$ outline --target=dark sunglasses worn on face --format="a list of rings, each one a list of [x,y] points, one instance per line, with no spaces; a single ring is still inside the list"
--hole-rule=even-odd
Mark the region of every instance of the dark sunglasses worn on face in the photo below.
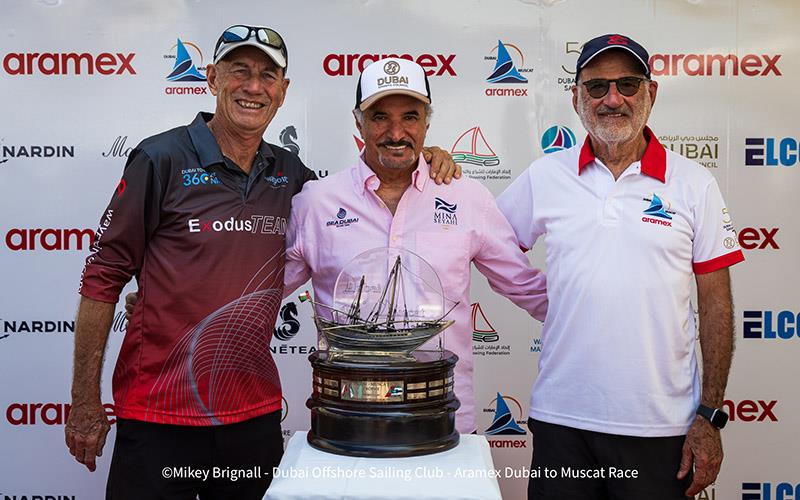
[[[288,66],[288,60],[286,46],[280,34],[270,28],[264,27],[257,27],[242,25],[236,25],[229,28],[225,31],[219,39],[215,47],[214,53],[216,57],[222,47],[229,43],[236,43],[250,39],[255,34],[254,38],[257,42],[280,51],[286,61]]]
[[[646,78],[629,76],[616,79],[594,79],[583,82],[589,95],[593,98],[597,99],[606,96],[609,91],[611,83],[614,83],[618,92],[623,96],[630,97],[638,93],[642,81],[646,81]]]

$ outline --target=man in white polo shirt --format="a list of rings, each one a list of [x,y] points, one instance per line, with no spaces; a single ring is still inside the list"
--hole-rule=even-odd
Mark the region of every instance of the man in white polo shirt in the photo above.
[[[578,60],[573,105],[589,135],[583,145],[537,159],[498,199],[498,206],[512,224],[521,246],[529,248],[543,235],[546,242],[549,308],[542,335],[543,347],[532,395],[529,424],[533,437],[533,468],[558,470],[555,479],[532,479],[529,485],[529,499],[674,499],[692,496],[715,480],[722,460],[720,430],[727,419],[721,408],[732,356],[733,333],[732,304],[728,267],[744,259],[716,180],[702,166],[665,149],[646,125],[659,86],[650,77],[647,51],[629,37],[605,34],[586,43]],[[696,326],[691,300],[692,279],[697,286],[702,356],[702,383],[695,349]]]

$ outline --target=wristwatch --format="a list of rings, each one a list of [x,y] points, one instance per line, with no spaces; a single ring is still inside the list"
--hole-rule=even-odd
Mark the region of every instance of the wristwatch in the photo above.
[[[718,429],[723,429],[728,421],[729,417],[723,410],[709,407],[701,404],[695,413],[706,419],[714,426]]]

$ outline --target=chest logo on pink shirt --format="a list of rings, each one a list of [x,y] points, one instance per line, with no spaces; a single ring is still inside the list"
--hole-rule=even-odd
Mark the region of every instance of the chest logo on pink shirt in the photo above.
[[[643,197],[643,201],[650,202],[650,206],[643,211],[644,217],[642,217],[642,221],[647,223],[669,227],[673,227],[671,221],[676,211],[670,210],[671,204],[662,200],[659,196],[653,193],[652,198]]]
[[[346,227],[356,223],[359,221],[359,217],[347,217],[347,211],[343,208],[340,207],[336,215],[336,219],[327,221],[326,226],[342,227]]]
[[[435,224],[450,225],[458,225],[457,212],[457,204],[452,204],[442,199],[437,197],[435,201],[433,220]]]

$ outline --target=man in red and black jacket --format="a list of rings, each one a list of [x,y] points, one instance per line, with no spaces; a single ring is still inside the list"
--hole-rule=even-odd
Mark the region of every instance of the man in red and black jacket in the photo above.
[[[117,431],[107,490],[107,498],[262,498],[284,450],[280,426],[281,386],[269,346],[283,293],[286,231],[292,198],[314,174],[294,155],[261,139],[284,99],[288,88],[286,47],[280,34],[269,28],[238,25],[228,28],[216,42],[213,63],[207,67],[207,82],[216,100],[215,114],[199,113],[192,123],[146,139],[131,152],[122,178],[102,219],[81,279],[81,299],[76,322],[72,407],[65,431],[67,445],[77,461],[94,471],[96,457],[101,455],[109,425],[100,400],[100,373],[115,306],[124,285],[136,276],[139,294],[114,371],[113,384]],[[456,167],[447,154],[434,147],[432,177],[449,182]]]
[[[109,329],[120,292],[132,276],[137,278],[140,298],[129,325],[114,371],[113,390],[118,427],[107,492],[110,498],[203,497],[261,498],[283,451],[280,427],[281,392],[277,369],[268,348],[282,297],[285,235],[292,198],[314,174],[294,155],[261,139],[283,101],[290,81],[286,78],[287,52],[281,36],[269,28],[234,26],[222,33],[215,50],[214,63],[207,67],[208,86],[217,99],[215,114],[200,113],[192,123],[146,139],[130,154],[124,174],[101,221],[97,239],[86,262],[80,286],[81,301],[77,316],[72,408],[66,428],[66,441],[74,457],[93,471],[109,426],[100,401],[100,375]],[[232,470],[246,479],[214,478],[214,468]]]

